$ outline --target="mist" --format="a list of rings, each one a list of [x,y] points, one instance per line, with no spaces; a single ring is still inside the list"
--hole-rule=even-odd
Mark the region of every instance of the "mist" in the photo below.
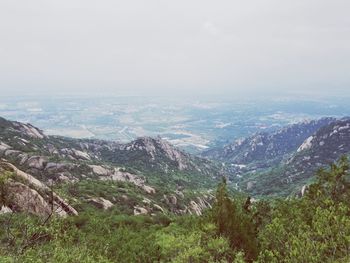
[[[11,1],[5,0],[0,2],[0,90],[3,95],[102,94],[154,96],[195,95],[241,95],[245,96],[271,94],[349,94],[350,44],[350,2],[337,0],[279,1],[275,0],[257,1],[153,1],[110,1],[72,0],[52,1]]]

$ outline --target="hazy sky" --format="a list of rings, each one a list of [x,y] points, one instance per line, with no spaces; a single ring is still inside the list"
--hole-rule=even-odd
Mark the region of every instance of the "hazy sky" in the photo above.
[[[0,90],[2,94],[33,93],[57,93],[102,92],[126,95],[195,93],[201,91],[205,93],[230,94],[241,92],[254,93],[296,91],[350,92],[350,0],[344,0],[215,0],[157,0],[41,0],[0,0]]]

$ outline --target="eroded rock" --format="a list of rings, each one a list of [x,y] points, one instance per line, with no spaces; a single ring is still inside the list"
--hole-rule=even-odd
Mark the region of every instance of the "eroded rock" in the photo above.
[[[100,209],[106,210],[112,207],[113,205],[113,203],[112,202],[101,197],[96,197],[88,199],[88,202],[96,207]]]

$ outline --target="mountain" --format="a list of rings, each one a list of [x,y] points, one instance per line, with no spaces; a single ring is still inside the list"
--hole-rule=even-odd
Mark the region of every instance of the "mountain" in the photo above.
[[[214,149],[204,152],[203,156],[223,162],[235,166],[239,166],[254,165],[254,169],[259,168],[264,168],[279,163],[284,157],[298,149],[305,139],[309,137],[320,128],[334,121],[334,118],[321,118],[323,119],[306,121],[288,126],[272,133],[263,132],[257,133],[249,137],[237,140],[231,144],[219,149]]]
[[[304,140],[294,152],[286,159],[280,162],[277,166],[262,172],[251,172],[233,180],[244,190],[254,195],[286,195],[297,192],[306,184],[313,180],[313,176],[318,169],[328,166],[342,156],[350,154],[350,119],[346,118],[340,120],[336,120],[328,124],[321,127],[314,133]]]
[[[170,211],[176,213],[191,213],[200,214],[202,209],[209,206],[212,198],[210,191],[217,183],[218,179],[222,176],[222,171],[213,162],[193,156],[177,149],[167,142],[158,138],[143,137],[126,144],[111,141],[82,139],[82,140],[56,136],[47,136],[39,129],[29,124],[9,121],[0,117],[0,156],[3,161],[28,174],[43,184],[50,185],[76,207],[78,211],[92,205],[98,207],[105,208],[116,207],[128,213],[152,213]]]

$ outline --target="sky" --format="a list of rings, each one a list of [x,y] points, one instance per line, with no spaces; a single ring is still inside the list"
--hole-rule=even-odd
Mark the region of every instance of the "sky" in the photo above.
[[[0,92],[6,95],[29,94],[95,94],[140,95],[216,94],[232,96],[240,93],[248,95],[274,93],[336,94],[350,93],[350,0],[344,0],[207,0],[64,0],[0,0]]]

